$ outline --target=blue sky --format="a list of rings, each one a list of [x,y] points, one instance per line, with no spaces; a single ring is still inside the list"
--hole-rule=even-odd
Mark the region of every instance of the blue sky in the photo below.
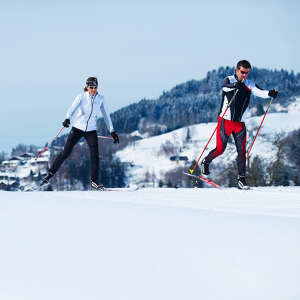
[[[4,4],[0,3],[0,29],[1,89],[0,150],[9,152],[12,147],[20,143],[42,145],[53,138],[59,130],[67,109],[76,95],[80,93],[88,76],[98,76],[100,83],[100,90],[106,98],[111,112],[143,98],[152,99],[157,98],[162,92],[190,79],[202,79],[209,70],[227,65],[232,66],[240,59],[248,59],[253,66],[274,69],[287,69],[296,73],[300,72],[299,48],[300,24],[300,4],[296,1],[178,1],[45,1],[28,1],[8,1]]]

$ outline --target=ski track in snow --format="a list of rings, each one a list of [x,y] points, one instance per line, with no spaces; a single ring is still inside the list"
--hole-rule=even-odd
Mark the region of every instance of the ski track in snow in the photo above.
[[[0,299],[11,300],[66,300],[96,299],[115,300],[163,300],[167,299],[244,300],[300,300],[300,187],[264,187],[246,191],[229,188],[222,191],[210,188],[198,189],[143,189],[132,192],[27,192],[0,192]]]

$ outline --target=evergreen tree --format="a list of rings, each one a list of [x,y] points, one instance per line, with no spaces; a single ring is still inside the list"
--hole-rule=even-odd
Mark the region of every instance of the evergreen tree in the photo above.
[[[300,129],[291,133],[285,138],[281,141],[283,146],[282,149],[282,155],[286,158],[285,160],[286,162],[285,169],[288,174],[289,180],[291,181],[296,185],[300,185]]]
[[[237,185],[237,180],[236,163],[234,162],[232,162],[227,168],[225,172],[227,179],[229,188],[230,187],[236,187]]]
[[[274,140],[273,144],[275,145],[277,149],[275,161],[267,168],[268,175],[269,173],[270,183],[268,183],[272,186],[281,186],[279,185],[288,186],[289,184],[289,177],[288,166],[285,165],[284,160],[284,150],[283,152],[284,144],[284,140],[282,140],[280,135],[277,135]]]
[[[34,180],[34,173],[31,169],[30,172],[30,176],[29,174],[30,180],[32,183]]]
[[[189,143],[191,141],[190,128],[187,128],[186,135],[186,143]]]
[[[250,165],[250,167],[248,167],[248,184],[251,186],[265,186],[266,184],[264,167],[263,162],[259,157],[260,156],[255,156],[252,161]]]

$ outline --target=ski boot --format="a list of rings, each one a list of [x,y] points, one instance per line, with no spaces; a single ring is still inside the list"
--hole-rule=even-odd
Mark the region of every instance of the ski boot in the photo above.
[[[54,175],[50,170],[47,175],[43,178],[40,184],[40,186],[42,186],[49,183],[49,181],[53,176]]]
[[[246,178],[246,176],[243,176],[239,175],[238,177],[238,181],[237,185],[238,189],[245,190],[249,190],[250,188],[247,183]]]
[[[204,158],[201,163],[200,167],[201,169],[201,173],[204,175],[208,175],[210,174],[209,169],[209,164],[206,160],[206,158]]]
[[[96,182],[92,181],[91,182],[91,187],[93,190],[104,191],[105,191],[105,187],[101,184],[97,184]]]

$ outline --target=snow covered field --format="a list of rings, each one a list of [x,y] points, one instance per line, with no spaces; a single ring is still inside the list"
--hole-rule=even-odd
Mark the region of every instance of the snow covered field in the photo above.
[[[206,189],[150,189],[121,192],[0,192],[0,300],[57,300],[76,299],[135,300],[197,300],[201,299],[256,300],[300,300],[300,187],[277,188],[258,188],[250,191]]]

